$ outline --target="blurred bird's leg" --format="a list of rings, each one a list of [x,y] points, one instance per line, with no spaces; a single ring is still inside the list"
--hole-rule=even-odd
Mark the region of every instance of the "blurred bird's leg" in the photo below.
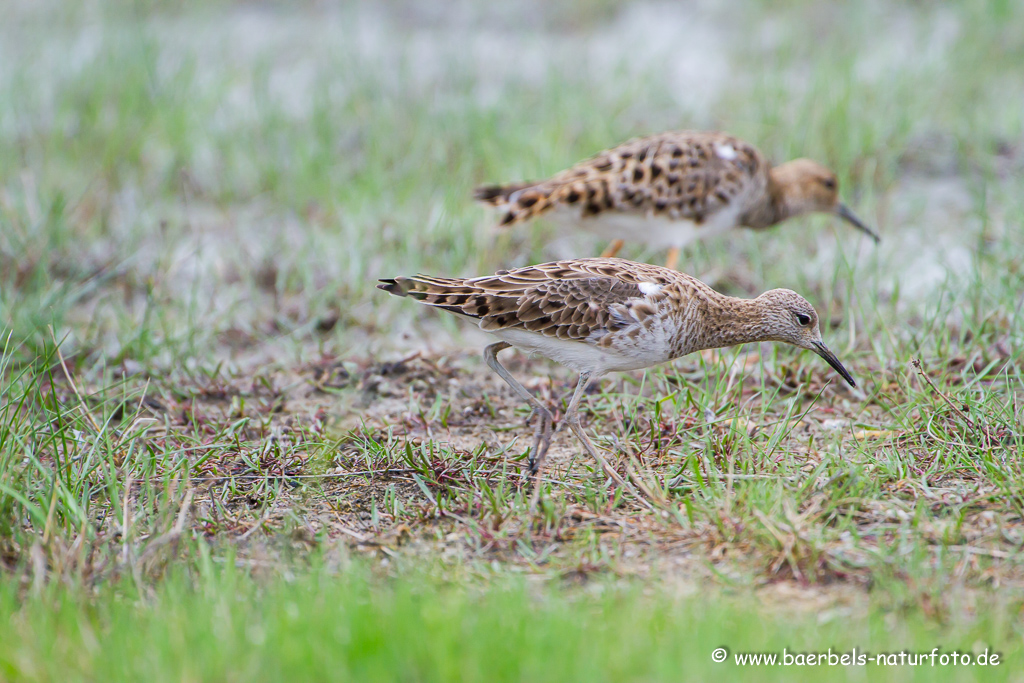
[[[675,271],[676,269],[681,251],[679,247],[674,246],[669,248],[666,258],[665,267]]]
[[[603,258],[608,258],[615,257],[624,245],[624,241],[621,239],[614,239],[600,256]]]

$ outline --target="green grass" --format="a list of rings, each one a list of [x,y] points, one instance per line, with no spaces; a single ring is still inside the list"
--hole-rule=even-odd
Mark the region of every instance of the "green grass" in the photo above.
[[[935,625],[917,617],[895,620],[878,611],[855,613],[840,609],[826,615],[764,609],[751,595],[721,595],[710,601],[683,593],[650,592],[600,581],[582,587],[533,585],[521,579],[465,575],[454,583],[424,573],[384,581],[372,578],[359,562],[300,570],[285,580],[256,580],[244,570],[210,566],[208,557],[195,577],[172,576],[153,591],[141,594],[129,585],[104,590],[91,601],[47,589],[24,602],[5,590],[0,596],[0,671],[7,680],[340,680],[661,681],[743,677],[759,680],[820,680],[821,676],[858,680],[1017,680],[1021,665],[1013,614],[994,604],[967,627]],[[862,667],[739,666],[733,656],[748,653],[849,653],[931,652],[938,646],[939,652],[1002,653],[1001,663],[991,667],[889,667],[869,662]],[[710,653],[723,646],[730,652],[727,662],[713,663]]]
[[[281,678],[285,670],[357,678],[669,678],[723,675],[709,660],[711,649],[917,648],[991,642],[1018,657],[1024,580],[1024,440],[1021,275],[1024,258],[1024,17],[1020,3],[990,0],[901,5],[794,1],[712,11],[568,1],[525,14],[479,4],[456,17],[388,3],[379,9],[179,2],[25,5],[0,10],[0,584],[4,611],[0,678],[43,680],[67,669],[84,678]],[[826,339],[859,380],[858,394],[830,384],[818,359],[781,346],[733,350],[605,380],[587,400],[586,426],[619,464],[627,462],[672,504],[668,518],[649,514],[601,479],[570,438],[559,435],[541,514],[531,516],[522,479],[528,413],[481,367],[478,338],[454,320],[380,294],[375,279],[414,271],[466,276],[600,248],[582,235],[559,245],[550,224],[499,233],[469,198],[475,184],[544,176],[629,136],[685,127],[726,129],[754,142],[776,160],[806,155],[838,169],[843,198],[884,235],[878,248],[826,216],[797,220],[761,234],[743,233],[691,249],[683,268],[734,295],[787,286],[805,294],[820,312]],[[563,411],[571,379],[565,371],[510,355],[513,370],[552,405]],[[307,565],[334,552],[364,554],[350,577]],[[787,588],[798,591],[799,613],[750,605]],[[209,569],[236,561],[276,570],[249,575]],[[711,601],[674,596],[681,577]],[[565,576],[585,577],[603,591],[564,587]],[[712,37],[688,49],[675,33]],[[820,620],[849,601],[851,616]],[[630,244],[627,257],[663,258]],[[694,64],[719,75],[704,83]]]

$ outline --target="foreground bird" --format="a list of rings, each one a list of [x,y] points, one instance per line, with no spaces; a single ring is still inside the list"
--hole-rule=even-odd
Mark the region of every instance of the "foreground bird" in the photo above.
[[[880,238],[839,201],[837,178],[833,172],[810,159],[798,159],[773,167],[757,148],[732,136],[717,132],[679,131],[635,139],[601,153],[546,180],[501,186],[487,186],[476,189],[475,199],[500,208],[500,225],[508,227],[547,213],[560,222],[572,224],[614,241],[602,256],[615,256],[625,240],[635,240],[657,248],[669,248],[666,267],[675,268],[681,248],[696,240],[717,235],[738,226],[761,230],[798,215],[814,212],[832,213],[846,220],[878,242]]]
[[[618,484],[626,485],[600,455],[581,426],[578,411],[587,382],[610,372],[647,368],[699,350],[763,341],[781,341],[816,352],[853,387],[854,379],[822,341],[815,309],[803,298],[791,290],[775,289],[749,300],[722,295],[695,278],[671,269],[614,258],[590,258],[559,261],[474,278],[440,278],[421,275],[380,280],[378,288],[397,296],[407,296],[474,321],[499,340],[485,348],[486,363],[528,404],[539,419],[529,460],[531,473],[539,477],[550,441],[552,413],[508,372],[496,355],[512,345],[528,353],[537,353],[579,372],[579,379],[563,419],[593,457]]]

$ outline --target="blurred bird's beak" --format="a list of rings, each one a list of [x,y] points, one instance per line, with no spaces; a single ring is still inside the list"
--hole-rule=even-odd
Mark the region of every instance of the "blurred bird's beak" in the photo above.
[[[812,350],[824,359],[832,368],[836,370],[851,387],[856,387],[856,383],[850,374],[840,362],[836,356],[821,342],[814,342]]]
[[[857,228],[870,236],[876,243],[880,243],[880,236],[868,227],[843,203],[838,203],[835,210],[835,214],[847,221]]]

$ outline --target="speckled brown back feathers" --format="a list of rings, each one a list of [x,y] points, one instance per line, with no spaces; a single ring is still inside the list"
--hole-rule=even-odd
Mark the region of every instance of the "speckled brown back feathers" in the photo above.
[[[561,261],[500,272],[494,275],[468,279],[416,276],[382,280],[378,287],[393,294],[412,297],[426,304],[479,320],[483,331],[517,328],[561,339],[600,341],[593,336],[625,328],[655,314],[657,305],[669,297],[681,298],[697,290],[715,293],[704,284],[687,275],[655,266],[616,259],[593,258]],[[643,292],[641,282],[660,286]]]
[[[500,224],[507,225],[527,221],[559,206],[578,208],[583,218],[609,211],[629,211],[677,219],[688,219],[698,223],[745,194],[763,194],[767,185],[769,165],[756,148],[732,136],[715,132],[681,131],[635,139],[603,152],[545,181],[479,188],[475,195],[477,199],[502,209]]]

